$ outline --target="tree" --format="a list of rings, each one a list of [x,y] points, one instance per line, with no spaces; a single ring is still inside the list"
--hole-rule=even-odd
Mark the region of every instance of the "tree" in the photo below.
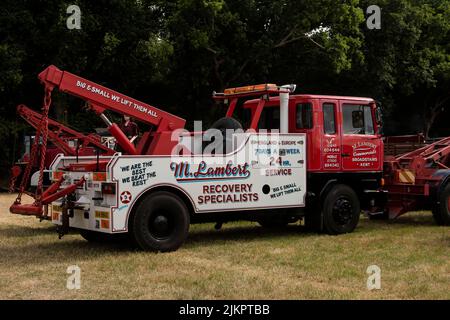
[[[441,133],[436,126],[449,111],[450,93],[450,18],[450,0],[346,0],[342,1],[322,0],[247,0],[121,0],[75,1],[81,10],[81,30],[66,28],[66,8],[74,1],[64,0],[4,0],[0,9],[0,141],[4,156],[2,164],[13,162],[15,155],[9,143],[26,127],[16,120],[15,106],[22,102],[37,110],[42,103],[42,88],[37,81],[37,74],[48,65],[52,64],[191,120],[200,118],[209,122],[223,114],[223,110],[209,108],[211,91],[252,83],[297,83],[299,93],[310,93],[368,96],[381,101],[386,111],[388,133],[397,134],[423,130],[427,136]],[[91,131],[102,123],[82,110],[83,101],[55,91],[51,115],[82,131]],[[368,30],[365,21],[365,10],[374,3],[382,8],[381,29]],[[396,122],[404,127],[392,126]]]
[[[360,81],[367,84],[367,88],[372,88],[373,94],[386,101],[386,108],[392,119],[396,113],[403,123],[409,122],[412,130],[423,131],[428,138],[436,118],[444,111],[450,98],[450,85],[449,78],[450,74],[449,27],[450,1],[399,0],[391,1],[378,1],[378,5],[382,8],[382,23],[381,30],[364,30],[365,42],[364,40],[365,63],[362,69],[367,77],[361,77]],[[423,124],[415,124],[411,121],[414,114],[419,114]],[[373,1],[363,1],[362,6],[373,4]]]
[[[207,96],[214,90],[222,90],[227,87],[248,83],[304,80],[303,75],[306,71],[315,76],[315,83],[319,82],[318,73],[325,71],[334,74],[351,68],[354,60],[363,59],[360,50],[362,42],[362,34],[359,27],[364,18],[363,11],[357,5],[357,1],[346,1],[339,3],[332,1],[257,1],[217,0],[213,1],[193,0],[166,1],[163,6],[168,18],[167,22],[168,36],[174,48],[172,76],[180,82],[189,85],[179,91],[178,99],[183,99],[193,107],[195,115],[212,113],[208,109],[204,109],[205,100],[197,98]]]
[[[162,24],[162,14],[155,1],[139,0],[107,1],[103,0],[97,1],[78,0],[77,4],[81,10],[81,29],[67,29],[66,22],[68,16],[66,9],[74,1],[62,0],[13,0],[4,0],[0,9],[0,97],[2,101],[0,108],[0,142],[8,158],[3,157],[10,164],[19,154],[11,154],[12,148],[5,142],[12,141],[19,131],[28,126],[16,126],[15,106],[22,102],[37,110],[42,106],[43,90],[37,79],[37,74],[49,65],[54,64],[60,68],[93,80],[144,100],[149,98],[152,86],[159,86],[168,71],[168,59],[173,51],[170,44],[159,36]],[[94,127],[103,125],[98,119],[87,114],[81,117],[83,101],[54,91],[51,116],[62,121],[66,120],[77,129],[83,131],[93,131]]]

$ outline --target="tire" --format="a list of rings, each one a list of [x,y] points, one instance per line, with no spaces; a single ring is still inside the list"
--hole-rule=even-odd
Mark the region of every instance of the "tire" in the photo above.
[[[234,118],[230,117],[222,117],[212,124],[211,128],[220,129],[218,130],[227,129],[232,129],[234,130],[241,129],[243,128],[240,122]]]
[[[131,226],[130,231],[134,241],[141,249],[145,250],[165,252],[177,250],[183,244],[187,237],[189,229],[190,219],[189,212],[184,202],[177,196],[172,193],[164,191],[157,191],[146,196],[138,205],[130,222]]]
[[[222,154],[226,154],[228,152],[226,151],[232,152],[232,141],[232,137],[227,135],[226,133],[227,129],[234,130],[234,131],[238,130],[242,130],[243,128],[240,122],[237,120],[231,117],[223,117],[214,122],[210,129],[215,129],[220,130],[223,137],[223,149],[219,150]],[[211,143],[210,141],[205,141],[203,146],[203,150],[205,147]]]
[[[442,191],[439,195],[439,203],[432,211],[434,220],[435,220],[438,225],[446,226],[450,226],[450,183],[444,187]]]
[[[324,231],[329,234],[334,235],[348,233],[352,232],[357,226],[361,212],[359,200],[353,189],[346,185],[340,184],[332,187],[326,195],[323,204],[322,210]]]

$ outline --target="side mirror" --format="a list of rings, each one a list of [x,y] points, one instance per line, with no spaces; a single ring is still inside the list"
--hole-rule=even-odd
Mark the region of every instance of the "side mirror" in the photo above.
[[[377,106],[375,110],[375,114],[377,127],[378,128],[377,133],[381,135],[383,134],[383,127],[382,114],[381,107],[379,106]]]

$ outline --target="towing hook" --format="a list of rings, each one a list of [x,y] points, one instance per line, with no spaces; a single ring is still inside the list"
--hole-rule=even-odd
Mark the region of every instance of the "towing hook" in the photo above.
[[[214,227],[215,229],[216,230],[220,230],[222,228],[223,222],[217,222]]]

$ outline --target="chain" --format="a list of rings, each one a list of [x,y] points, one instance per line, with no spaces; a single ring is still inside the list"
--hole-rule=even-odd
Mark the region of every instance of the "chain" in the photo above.
[[[34,142],[32,148],[30,152],[30,158],[28,162],[20,185],[18,194],[15,203],[20,205],[21,201],[21,197],[24,192],[27,183],[29,179],[32,167],[35,161],[38,150],[39,143],[42,136],[42,143],[40,148],[40,152],[41,158],[39,170],[39,179],[35,197],[36,201],[36,204],[40,204],[41,200],[43,177],[43,173],[45,162],[45,154],[47,141],[48,129],[48,113],[51,102],[51,93],[54,87],[46,85],[45,88],[45,92],[42,110],[43,115],[39,126],[37,129]]]
[[[41,204],[41,197],[43,189],[43,173],[45,166],[46,151],[47,147],[48,129],[48,114],[51,103],[51,93],[53,88],[46,86],[45,91],[44,102],[42,116],[41,125],[40,123],[42,142],[40,148],[41,161],[40,162],[38,183],[36,191],[36,204]]]
[[[17,176],[12,176],[12,178],[10,180],[9,189],[9,193],[13,193],[15,189],[16,179],[17,181]]]

